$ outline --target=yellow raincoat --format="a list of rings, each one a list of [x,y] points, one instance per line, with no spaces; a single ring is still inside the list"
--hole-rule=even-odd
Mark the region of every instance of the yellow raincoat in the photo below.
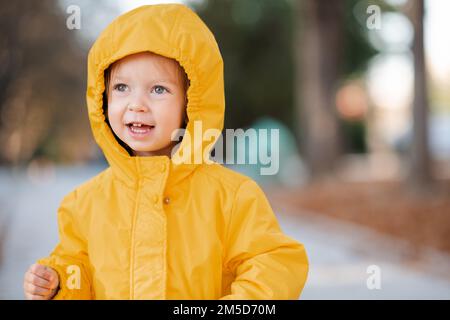
[[[119,17],[104,30],[89,52],[87,100],[90,123],[96,141],[104,153],[110,166],[98,175],[75,189],[64,198],[58,211],[58,220],[60,241],[50,256],[36,262],[56,269],[60,278],[60,290],[54,299],[298,299],[308,274],[308,261],[303,245],[283,234],[264,193],[254,181],[217,163],[176,164],[167,156],[138,157],[130,156],[114,137],[103,115],[104,70],[115,61],[134,53],[149,51],[177,60],[185,70],[190,80],[187,111],[189,122],[186,129],[193,137],[194,133],[193,121],[201,121],[203,131],[213,127],[222,131],[224,114],[223,62],[214,36],[196,14],[186,6],[178,4],[142,6]],[[209,152],[215,139],[191,146],[185,138],[177,152],[192,146],[191,154]]]

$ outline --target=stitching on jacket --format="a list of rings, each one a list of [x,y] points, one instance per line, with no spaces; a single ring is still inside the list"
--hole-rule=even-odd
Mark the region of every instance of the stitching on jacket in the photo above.
[[[225,237],[225,248],[229,248],[228,244],[229,240],[229,236],[231,225],[233,218],[237,201],[236,200],[240,190],[241,190],[242,186],[248,182],[250,180],[244,180],[239,186],[236,190],[235,193],[233,200],[233,204],[231,210],[229,214],[228,221],[226,228]],[[223,269],[227,272],[232,273],[235,272],[231,269],[230,269],[226,260],[228,252],[225,254],[226,249],[225,251],[224,249],[223,258]]]

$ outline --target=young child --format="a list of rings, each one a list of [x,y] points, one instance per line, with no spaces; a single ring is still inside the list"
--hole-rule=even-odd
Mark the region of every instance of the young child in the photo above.
[[[98,175],[75,189],[64,198],[58,211],[60,242],[48,257],[38,260],[25,274],[24,289],[27,299],[298,299],[307,278],[308,260],[303,246],[283,233],[263,192],[254,181],[217,163],[194,161],[195,154],[207,155],[218,137],[192,142],[188,137],[202,136],[206,129],[223,129],[224,109],[223,62],[214,36],[197,15],[186,6],[177,4],[143,6],[122,15],[109,25],[96,41],[89,53],[87,98],[89,117],[92,131],[110,166]],[[184,127],[186,131],[180,144],[172,151],[176,143],[170,137]],[[202,132],[194,132],[194,122],[201,122]],[[186,158],[191,161],[173,161]]]

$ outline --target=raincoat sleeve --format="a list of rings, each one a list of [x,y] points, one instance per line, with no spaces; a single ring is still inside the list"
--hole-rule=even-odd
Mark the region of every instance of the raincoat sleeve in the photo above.
[[[225,272],[230,272],[234,277],[227,295],[220,298],[225,300],[258,299],[268,300],[273,299],[298,299],[306,281],[308,270],[308,259],[303,245],[283,234],[269,203],[260,187],[253,180],[246,180],[239,188],[232,210],[228,229],[226,255],[224,263]]]
[[[76,191],[73,191],[64,198],[58,210],[58,215],[59,235],[60,241],[52,252],[48,257],[38,260],[37,263],[48,266],[56,270],[59,276],[59,292],[52,298],[58,300],[63,299],[74,299],[79,300],[92,299],[91,288],[91,278],[88,266],[88,258],[86,244],[80,233],[73,215],[77,212],[76,207]]]

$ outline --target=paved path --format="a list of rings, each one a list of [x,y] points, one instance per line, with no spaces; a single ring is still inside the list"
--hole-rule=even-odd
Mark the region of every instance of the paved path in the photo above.
[[[423,258],[419,261],[407,259],[408,252],[412,249],[409,245],[396,239],[392,239],[362,227],[312,215],[301,219],[295,218],[289,215],[283,215],[280,222],[284,231],[304,244],[306,248],[310,262],[310,269],[309,278],[301,296],[302,299],[450,299],[450,259],[447,255],[428,249],[423,253]],[[379,268],[381,289],[368,290],[367,281],[372,274],[369,265]]]
[[[277,211],[282,229],[288,234],[305,244],[310,261],[310,272],[308,281],[302,295],[303,299],[439,299],[450,299],[450,279],[444,272],[450,269],[449,258],[439,253],[428,251],[426,263],[418,264],[406,263],[403,255],[408,249],[408,245],[387,238],[361,227],[311,215],[295,218],[285,208]],[[4,237],[0,260],[0,299],[22,299],[22,278],[25,271],[36,259],[47,255],[53,248],[57,241],[56,211],[63,196],[79,184],[100,171],[100,167],[59,167],[45,177],[37,179],[23,171],[13,173],[5,169],[0,169],[0,224],[7,225],[6,229],[0,227],[0,239]],[[366,281],[369,276],[366,271],[369,265],[377,265],[381,271],[381,290],[371,290],[367,288]]]

